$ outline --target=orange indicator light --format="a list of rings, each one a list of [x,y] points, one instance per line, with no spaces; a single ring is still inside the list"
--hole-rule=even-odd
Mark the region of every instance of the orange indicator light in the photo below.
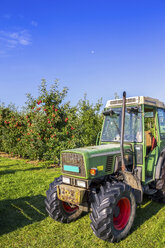
[[[90,174],[93,176],[95,176],[97,173],[97,169],[95,168],[91,168],[90,170]]]

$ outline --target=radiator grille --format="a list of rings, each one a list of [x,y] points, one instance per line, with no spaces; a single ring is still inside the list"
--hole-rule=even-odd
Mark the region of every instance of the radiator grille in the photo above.
[[[112,172],[113,168],[113,160],[114,156],[108,156],[107,159],[106,167],[105,172]]]
[[[69,174],[72,175],[76,175],[84,177],[86,176],[85,169],[84,160],[82,155],[81,154],[73,153],[62,153],[62,169],[63,173]],[[76,172],[64,171],[64,165],[69,165],[78,166],[79,168],[79,173]]]

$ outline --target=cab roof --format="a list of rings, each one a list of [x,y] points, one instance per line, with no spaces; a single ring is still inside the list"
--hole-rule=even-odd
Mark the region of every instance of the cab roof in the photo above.
[[[136,105],[134,104],[139,105],[144,104],[158,107],[165,108],[165,104],[157,99],[149,97],[141,96],[134,96],[136,97],[132,97],[126,98],[126,105]],[[117,106],[122,106],[123,99],[116,99],[112,100],[108,100],[106,104],[105,108],[109,108]]]

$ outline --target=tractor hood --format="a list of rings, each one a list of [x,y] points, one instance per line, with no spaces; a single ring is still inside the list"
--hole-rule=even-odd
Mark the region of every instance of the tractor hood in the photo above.
[[[115,160],[118,155],[119,158],[120,154],[120,144],[108,144],[104,145],[94,146],[73,149],[62,151],[61,156],[61,160],[62,170],[63,174],[72,175],[74,175],[74,177],[77,177],[89,179],[93,178],[90,173],[90,169],[92,168],[96,168],[97,170],[97,174],[93,177],[100,177],[107,174],[111,174],[114,172]],[[124,152],[128,154],[131,150],[131,146],[128,144],[124,146]]]
[[[65,152],[81,153],[84,154],[88,155],[89,157],[93,157],[104,156],[109,154],[113,154],[120,153],[120,144],[105,144],[107,145],[92,146],[80,148],[72,149],[64,151]],[[125,150],[130,149],[130,145],[124,145],[124,148]]]

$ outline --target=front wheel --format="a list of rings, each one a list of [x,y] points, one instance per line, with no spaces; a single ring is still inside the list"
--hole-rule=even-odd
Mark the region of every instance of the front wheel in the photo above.
[[[136,210],[136,203],[135,198],[131,190],[131,187],[121,182],[110,184],[108,181],[105,186],[101,186],[99,193],[94,193],[93,201],[91,205],[92,209],[92,212],[90,216],[92,222],[91,227],[95,235],[100,238],[107,241],[112,242],[117,242],[126,237],[132,226],[134,221]]]
[[[55,178],[54,182],[50,184],[49,190],[47,191],[46,196],[45,203],[46,207],[46,211],[47,211],[50,217],[57,221],[64,223],[68,223],[74,220],[80,216],[82,212],[79,208],[79,207],[68,203],[63,201],[59,200],[57,196],[57,185],[59,185],[62,183],[62,179],[60,176],[59,178]]]

